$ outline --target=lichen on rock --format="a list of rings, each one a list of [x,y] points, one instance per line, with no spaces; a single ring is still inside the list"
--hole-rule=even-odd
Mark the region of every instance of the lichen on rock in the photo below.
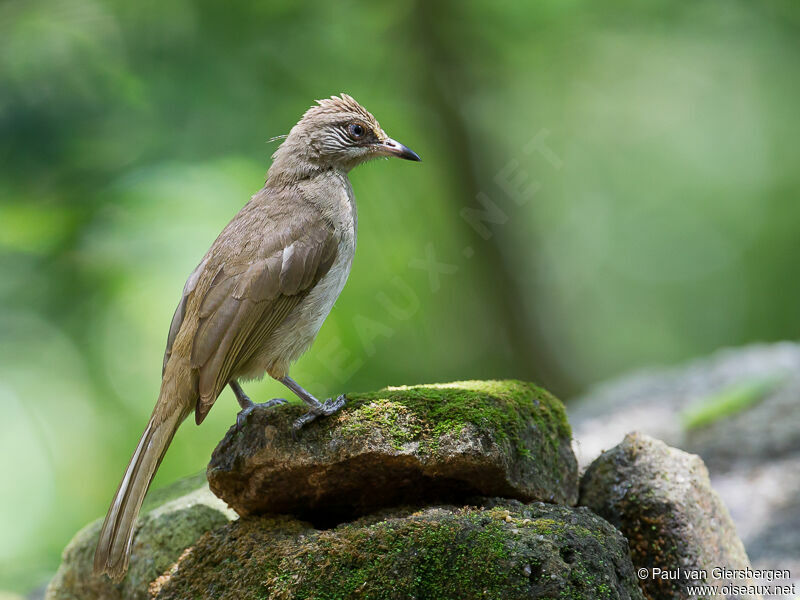
[[[207,471],[211,489],[242,515],[273,513],[292,514],[327,526],[385,507],[436,501],[453,502],[477,495],[572,504],[577,500],[577,464],[571,448],[571,433],[562,403],[536,385],[517,381],[467,381],[447,384],[395,387],[371,393],[348,395],[348,404],[336,415],[314,422],[293,439],[290,423],[305,410],[296,404],[252,412],[242,430],[231,429],[216,449]]]
[[[529,504],[497,499],[487,502],[486,508],[441,506],[416,511],[396,509],[323,531],[289,518],[246,517],[205,535],[152,590],[158,600],[212,597],[223,600],[229,598],[345,600],[355,598],[383,599],[434,598],[438,600],[565,598],[577,600],[642,599],[628,554],[626,541],[613,527],[587,510],[540,503]]]
[[[140,515],[133,543],[128,574],[120,584],[114,584],[107,576],[96,576],[92,574],[93,557],[102,521],[98,520],[88,525],[75,535],[62,554],[62,563],[46,592],[46,600],[84,600],[95,598],[106,600],[145,600],[149,598],[148,585],[178,559],[184,550],[191,545],[204,533],[227,523],[235,514],[210,492],[202,473],[157,491],[149,497]]]
[[[580,504],[589,508],[618,528],[628,540],[634,565],[649,574],[640,581],[647,596],[656,600],[687,597],[687,585],[722,585],[727,582],[713,579],[713,568],[745,570],[751,566],[727,509],[711,486],[707,469],[699,457],[668,446],[664,443],[639,433],[630,433],[619,445],[604,453],[589,466],[581,481]],[[654,575],[654,568],[677,575],[669,578]],[[740,586],[754,583],[748,580],[737,580],[729,582]],[[756,595],[741,595],[741,599],[761,597]]]

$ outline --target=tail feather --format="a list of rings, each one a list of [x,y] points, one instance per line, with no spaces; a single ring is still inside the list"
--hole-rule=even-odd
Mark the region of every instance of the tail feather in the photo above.
[[[178,427],[189,412],[177,402],[170,408],[164,408],[164,404],[160,398],[131,459],[102,526],[94,558],[94,574],[107,573],[115,583],[121,581],[127,571],[133,535],[138,514],[149,486],[162,459]]]

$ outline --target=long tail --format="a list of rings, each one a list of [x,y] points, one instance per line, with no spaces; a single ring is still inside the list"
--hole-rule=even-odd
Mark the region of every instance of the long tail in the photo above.
[[[132,457],[103,523],[94,557],[94,571],[96,575],[107,573],[114,582],[120,582],[127,571],[132,540],[137,517],[146,493],[158,467],[178,427],[191,410],[186,404],[170,394],[171,399],[165,398],[168,386],[164,386],[152,415]]]

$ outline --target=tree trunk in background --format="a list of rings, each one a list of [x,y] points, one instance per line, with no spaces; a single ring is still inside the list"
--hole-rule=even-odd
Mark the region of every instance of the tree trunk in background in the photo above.
[[[458,20],[459,4],[451,1],[433,2],[418,0],[411,15],[411,38],[425,60],[420,61],[420,93],[428,96],[428,105],[435,108],[445,132],[453,168],[447,171],[453,176],[452,186],[456,192],[450,198],[461,200],[453,209],[454,218],[464,207],[479,207],[476,197],[481,191],[490,195],[494,184],[482,180],[474,162],[491,145],[482,143],[476,139],[475,129],[465,122],[460,102],[472,87],[468,68],[458,57],[464,44],[481,43],[475,39],[453,38],[447,24]],[[513,374],[517,377],[537,382],[563,397],[576,393],[575,383],[553,359],[542,331],[534,315],[526,307],[536,305],[536,298],[523,293],[514,272],[515,266],[504,257],[512,255],[515,249],[506,247],[510,242],[501,235],[493,235],[488,241],[481,238],[467,222],[461,220],[476,246],[485,249],[482,260],[477,257],[471,260],[483,270],[482,279],[487,282],[487,289],[501,291],[486,295],[497,305],[496,314],[505,317],[503,325],[514,354]],[[535,251],[536,240],[528,240],[527,251]]]

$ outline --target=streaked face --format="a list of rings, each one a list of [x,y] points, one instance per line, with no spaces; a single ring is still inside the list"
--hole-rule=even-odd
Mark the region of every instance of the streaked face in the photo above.
[[[315,152],[319,161],[346,170],[373,158],[394,156],[408,160],[419,161],[419,156],[407,147],[388,136],[374,117],[348,96],[346,104],[353,106],[353,110],[345,110],[338,105],[343,104],[337,97],[334,102],[326,100],[306,114],[302,122],[304,132],[309,144]],[[330,107],[342,108],[333,111]]]

